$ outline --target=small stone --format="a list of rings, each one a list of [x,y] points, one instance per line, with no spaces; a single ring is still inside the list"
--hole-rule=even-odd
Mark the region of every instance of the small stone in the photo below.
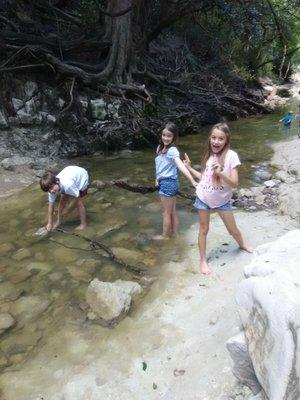
[[[15,260],[20,261],[24,259],[29,258],[31,255],[30,251],[28,249],[24,248],[20,248],[17,252],[12,255],[12,258]]]
[[[3,368],[9,365],[10,364],[8,359],[4,354],[0,354],[0,368]]]
[[[94,312],[90,312],[87,314],[87,318],[90,320],[96,320],[98,318],[96,314]]]
[[[14,248],[14,246],[10,243],[2,243],[4,244],[0,244],[0,254],[6,254],[13,250]]]
[[[266,180],[268,181],[264,181],[264,185],[268,188],[272,188],[276,186],[276,182],[273,180]]]
[[[23,282],[32,276],[32,273],[29,271],[23,269],[21,270],[20,270],[11,275],[10,275],[9,279],[13,284],[17,284],[18,283]]]
[[[181,370],[176,369],[173,371],[173,375],[176,377],[180,376],[185,374],[185,370],[181,369]]]
[[[212,316],[211,317],[209,321],[209,325],[214,325],[218,322],[219,318],[220,317],[216,314],[215,314]]]
[[[11,358],[9,359],[12,364],[18,364],[22,362],[25,356],[25,354],[15,354],[9,357]]]

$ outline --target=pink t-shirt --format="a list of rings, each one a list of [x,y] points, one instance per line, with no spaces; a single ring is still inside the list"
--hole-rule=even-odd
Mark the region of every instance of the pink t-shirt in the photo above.
[[[232,195],[232,187],[225,182],[221,179],[219,183],[214,183],[213,178],[213,173],[212,164],[215,156],[211,155],[206,164],[206,168],[202,175],[202,178],[198,185],[196,189],[196,193],[199,199],[209,206],[211,208],[216,208],[221,206],[227,203],[231,199]],[[237,153],[232,150],[228,150],[225,158],[224,167],[222,173],[229,177],[232,169],[240,165],[241,164]]]

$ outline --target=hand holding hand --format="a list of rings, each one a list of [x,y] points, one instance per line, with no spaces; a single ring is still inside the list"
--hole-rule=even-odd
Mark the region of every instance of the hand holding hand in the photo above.
[[[193,178],[192,182],[191,182],[194,188],[197,188],[198,184],[198,182],[196,182]]]

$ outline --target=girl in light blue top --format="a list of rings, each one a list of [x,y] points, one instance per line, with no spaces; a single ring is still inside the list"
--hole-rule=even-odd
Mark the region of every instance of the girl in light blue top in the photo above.
[[[179,186],[177,170],[179,169],[189,180],[194,187],[196,187],[197,183],[181,160],[179,152],[175,145],[175,143],[178,137],[178,127],[173,123],[169,122],[162,131],[161,138],[157,151],[157,155],[155,159],[156,177],[155,185],[158,187],[161,202],[163,219],[163,232],[161,236],[156,236],[155,239],[168,239],[170,235],[177,236],[178,232],[178,220],[176,212],[176,196]]]

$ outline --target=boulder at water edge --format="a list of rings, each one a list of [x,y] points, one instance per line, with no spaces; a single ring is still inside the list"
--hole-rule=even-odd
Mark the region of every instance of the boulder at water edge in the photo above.
[[[300,372],[300,353],[299,349],[300,337],[299,327],[300,323],[300,229],[288,233],[276,241],[258,247],[256,255],[251,263],[244,270],[246,278],[239,285],[236,297],[247,343],[247,348],[257,380],[262,387],[266,398],[270,400],[300,400],[299,376]],[[248,378],[253,381],[253,375]],[[258,386],[253,392],[257,392]],[[237,358],[236,353],[233,359]],[[245,357],[241,353],[241,358]]]
[[[142,292],[141,286],[135,282],[118,280],[112,283],[100,281],[96,278],[89,284],[86,295],[86,299],[91,309],[95,319],[99,319],[103,321],[107,324],[113,324],[117,322],[126,315],[130,308],[132,298]]]

